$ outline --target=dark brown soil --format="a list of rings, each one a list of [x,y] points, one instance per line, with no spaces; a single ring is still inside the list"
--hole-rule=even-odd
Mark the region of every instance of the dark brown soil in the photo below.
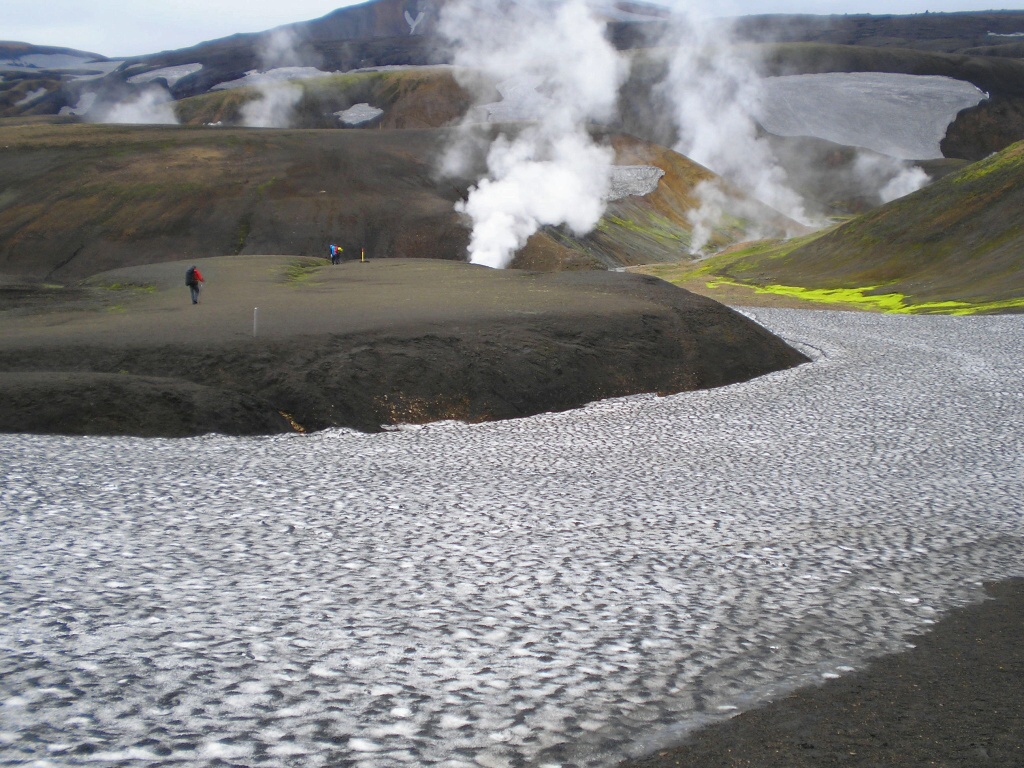
[[[191,383],[181,379],[111,373],[72,372],[0,373],[0,388],[4,400],[2,420],[6,432],[111,436],[124,435],[182,437],[213,432],[236,435],[269,434],[292,431],[287,416],[268,407],[265,401],[244,393]]]
[[[1011,96],[989,98],[973,108],[962,111],[951,125],[941,145],[944,156],[975,161],[981,160],[1024,138],[1024,98]]]
[[[722,305],[647,276],[602,272],[543,274],[421,259],[395,259],[331,266],[324,260],[289,257],[224,257],[200,261],[206,284],[201,302],[192,306],[183,280],[187,262],[123,269],[97,276],[68,295],[51,287],[28,301],[23,288],[0,312],[0,431],[175,436],[213,432],[253,434],[344,426],[372,432],[384,425],[457,419],[471,422],[512,418],[575,407],[599,399],[649,392],[670,393],[730,384],[801,363],[807,360],[768,331]]]
[[[945,768],[1024,767],[1024,578],[986,585],[992,600],[954,611],[926,635],[913,639],[914,648],[905,653],[879,658],[866,669],[818,687],[805,688],[785,698],[694,734],[686,744],[639,760],[622,763],[619,768],[741,768],[822,768],[829,766],[848,768],[905,768],[931,766]]]

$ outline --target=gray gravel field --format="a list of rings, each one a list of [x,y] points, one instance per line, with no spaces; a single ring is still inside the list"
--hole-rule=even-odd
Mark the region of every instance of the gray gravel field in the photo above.
[[[812,364],[727,388],[674,396],[607,401],[571,412],[476,426],[445,424],[373,435],[344,432],[257,439],[154,440],[0,436],[0,765],[485,766],[607,766],[800,684],[843,674],[877,653],[897,650],[946,609],[981,597],[980,581],[1024,575],[1024,316],[918,317],[757,309],[757,319],[816,358]]]

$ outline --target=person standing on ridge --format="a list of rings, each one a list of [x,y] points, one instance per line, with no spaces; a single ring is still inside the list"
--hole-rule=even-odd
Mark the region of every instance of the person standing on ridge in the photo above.
[[[201,284],[205,281],[197,266],[193,265],[186,271],[186,284],[190,289],[191,298],[193,304],[198,304]]]

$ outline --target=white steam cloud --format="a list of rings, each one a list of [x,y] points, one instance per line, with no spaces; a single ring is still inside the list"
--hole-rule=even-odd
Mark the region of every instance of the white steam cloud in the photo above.
[[[468,129],[443,162],[447,173],[463,174],[486,158],[486,172],[456,208],[472,220],[471,262],[505,268],[532,235],[545,225],[566,225],[579,236],[591,231],[604,213],[612,173],[613,151],[594,140],[587,126],[613,119],[628,65],[605,36],[609,4],[600,0],[523,0],[493,4],[480,0],[450,0],[442,14],[439,29],[452,45],[455,63],[468,88],[487,84],[468,120],[503,125],[488,132]],[[789,153],[784,163],[760,127],[769,111],[765,84],[750,46],[737,45],[731,24],[711,17],[724,11],[704,0],[676,0],[660,46],[666,57],[665,78],[654,90],[676,128],[675,150],[714,171],[723,181],[701,183],[694,192],[701,204],[688,215],[693,228],[690,253],[705,253],[720,232],[728,232],[730,239],[807,232],[807,227],[825,224],[821,189],[835,190],[839,181],[884,203],[927,184],[927,174],[906,161],[863,152],[841,175]],[[496,87],[502,99],[496,103],[491,95]],[[805,189],[810,200],[804,200],[798,189]]]
[[[101,123],[122,124],[141,124],[178,125],[179,121],[175,112],[173,96],[164,88],[157,86],[147,88],[134,96],[111,106],[96,108],[90,112],[90,117]]]
[[[243,125],[256,128],[289,128],[293,122],[295,109],[303,94],[301,87],[289,82],[269,78],[265,80],[255,79],[255,85],[260,97],[242,106],[241,113]],[[261,68],[265,71],[284,68],[298,68],[303,66],[303,58],[299,48],[300,40],[291,28],[283,27],[273,30],[264,40],[260,52]]]
[[[761,76],[750,46],[737,45],[730,22],[711,18],[707,4],[677,1],[671,26],[663,42],[672,51],[668,64],[668,76],[658,92],[671,107],[679,137],[674,149],[702,164],[726,180],[733,189],[758,200],[805,226],[822,226],[821,210],[809,210],[809,205],[796,190],[794,182],[810,180],[803,173],[830,174],[832,169],[792,169],[800,178],[793,178],[760,131],[766,116],[777,113],[765,81]],[[702,205],[689,216],[695,228],[690,252],[699,253],[709,244],[715,229],[724,224],[746,224],[748,237],[764,236],[757,222],[764,215],[719,183],[703,183],[695,191]],[[878,202],[888,202],[919,189],[931,181],[925,172],[911,163],[884,155],[859,152],[850,170],[844,172],[858,188],[877,196]],[[808,118],[828,123],[821,103],[809,105]]]
[[[752,196],[798,222],[810,224],[803,200],[790,187],[786,172],[775,156],[768,142],[758,135],[757,117],[762,99],[762,82],[754,63],[732,41],[732,31],[728,22],[711,18],[691,3],[680,8],[674,16],[665,42],[672,45],[667,77],[660,90],[665,102],[671,105],[678,134],[676,150],[720,175],[745,194]],[[701,223],[693,250],[699,250],[707,241],[708,229],[736,198],[711,184],[704,184],[697,190],[703,204],[696,217]]]
[[[286,27],[281,27],[271,31],[262,44],[260,52],[261,65],[264,70],[287,67],[298,67],[305,66],[299,51],[300,40],[293,29]]]
[[[780,228],[778,217],[771,217],[770,213],[760,201],[755,198],[739,194],[718,180],[699,182],[694,191],[701,204],[686,215],[693,228],[689,250],[692,256],[705,253],[715,234],[728,221],[733,229],[742,224],[743,237],[749,239],[777,236]]]
[[[587,129],[589,122],[609,120],[615,113],[618,90],[627,75],[625,60],[605,38],[605,25],[582,0],[526,0],[494,6],[461,0],[446,5],[441,20],[441,30],[454,47],[456,65],[481,73],[493,83],[513,84],[504,89],[507,94],[528,87],[529,94],[519,94],[518,100],[533,104],[529,123],[500,134],[487,151],[487,175],[473,187],[458,209],[470,217],[473,225],[470,247],[471,262],[504,269],[530,236],[546,225],[566,225],[579,236],[594,229],[604,211],[615,153],[594,141]],[[454,148],[445,162],[449,170],[463,164],[468,147],[462,145]]]
[[[907,162],[883,155],[862,153],[858,154],[853,166],[853,171],[867,187],[878,191],[879,202],[886,203],[915,192],[929,183],[931,179],[924,170]]]
[[[260,95],[258,99],[246,103],[240,110],[243,125],[247,127],[260,128],[290,128],[294,113],[294,109],[303,96],[303,91],[299,86],[286,82],[284,83],[261,84],[258,88]]]

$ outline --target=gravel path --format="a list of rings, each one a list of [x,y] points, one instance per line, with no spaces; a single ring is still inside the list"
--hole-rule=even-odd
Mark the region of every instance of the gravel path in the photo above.
[[[670,397],[609,401],[571,412],[476,426],[439,425],[372,436],[345,432],[258,439],[136,440],[1,436],[0,445],[0,764],[70,765],[139,764],[310,766],[605,766],[801,683],[841,674],[875,653],[896,650],[946,608],[980,597],[979,581],[1024,574],[1024,431],[1024,316],[955,318],[757,309],[757,318],[786,338],[816,351],[817,362],[740,385]]]

